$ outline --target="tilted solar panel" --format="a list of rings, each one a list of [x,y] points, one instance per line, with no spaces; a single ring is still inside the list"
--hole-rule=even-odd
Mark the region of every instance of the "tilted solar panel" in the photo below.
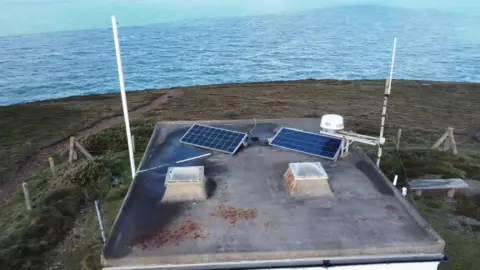
[[[307,154],[325,158],[333,160],[337,159],[338,155],[343,139],[336,137],[323,134],[320,134],[282,127],[278,133],[273,138],[270,142],[270,145],[300,152]]]
[[[180,140],[180,142],[186,144],[230,154],[234,154],[245,140],[248,134],[240,132],[214,127],[198,124],[193,124],[190,128],[184,135]]]

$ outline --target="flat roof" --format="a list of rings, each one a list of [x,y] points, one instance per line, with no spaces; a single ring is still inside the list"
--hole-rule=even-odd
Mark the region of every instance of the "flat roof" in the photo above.
[[[445,243],[380,171],[364,152],[359,147],[350,147],[350,156],[333,161],[269,146],[261,142],[271,137],[283,126],[318,132],[320,119],[304,118],[294,119],[259,120],[254,128],[254,120],[159,122],[156,126],[139,168],[142,170],[212,152],[209,157],[175,165],[180,166],[205,166],[209,197],[206,201],[170,203],[161,203],[165,191],[164,182],[168,166],[163,167],[137,174],[124,201],[102,255],[103,267],[155,266],[159,269],[180,266],[190,269],[205,269],[207,265],[218,264],[231,267],[240,267],[266,261],[270,265],[287,261],[290,266],[296,260],[313,260],[329,258],[376,258],[396,256],[427,256],[443,254]],[[261,139],[231,155],[215,152],[179,143],[180,138],[193,123],[200,123],[249,133]],[[320,161],[327,173],[333,197],[300,198],[291,196],[287,191],[283,175],[290,162]]]

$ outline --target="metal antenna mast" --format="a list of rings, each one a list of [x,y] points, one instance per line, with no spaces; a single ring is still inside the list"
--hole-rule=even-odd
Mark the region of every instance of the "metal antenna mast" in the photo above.
[[[393,75],[395,59],[397,38],[395,36],[394,41],[394,43],[391,62],[390,74],[388,78],[387,78],[385,90],[384,100],[382,109],[382,113],[380,131],[379,140],[382,140],[384,136],[384,128],[387,110],[387,104],[389,95],[390,97],[391,90],[391,86]],[[380,166],[380,161],[382,153],[382,147],[379,143],[377,157],[377,163],[376,161],[377,166]]]

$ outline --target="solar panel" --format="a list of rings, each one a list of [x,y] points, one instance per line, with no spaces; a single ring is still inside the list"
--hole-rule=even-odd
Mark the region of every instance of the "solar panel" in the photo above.
[[[283,128],[283,126],[270,142],[270,145],[286,149],[288,149],[315,156],[321,157],[333,160],[336,160],[342,143],[342,138],[309,132],[288,128]]]
[[[180,140],[180,142],[186,144],[208,149],[214,150],[230,154],[234,154],[245,140],[248,134],[235,131],[214,127],[197,124],[193,124],[190,128],[184,135]]]

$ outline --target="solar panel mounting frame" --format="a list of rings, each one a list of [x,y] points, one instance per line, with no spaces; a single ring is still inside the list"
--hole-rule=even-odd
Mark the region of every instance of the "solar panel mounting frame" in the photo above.
[[[229,154],[232,155],[236,153],[240,147],[245,141],[248,135],[249,134],[233,130],[211,126],[195,123],[194,123],[180,139],[179,141],[184,144],[185,144],[211,150]],[[233,151],[231,152],[210,147],[203,146],[198,144],[191,143],[183,141],[184,137],[192,130],[194,126],[198,126],[219,130],[221,130],[225,131],[239,134],[243,134],[244,136]]]
[[[305,154],[323,158],[335,161],[338,159],[338,156],[341,148],[343,147],[344,141],[343,137],[339,137],[331,135],[321,134],[308,131],[306,131],[298,129],[285,127],[281,127],[280,129],[270,141],[269,139],[269,145],[272,146],[280,148]],[[341,143],[333,158],[328,157],[326,156],[318,155],[310,153],[303,151],[299,151],[299,150],[281,146],[272,144],[272,143],[276,137],[280,134],[283,129],[296,131],[299,132],[307,133],[319,136],[323,136],[337,139],[341,139]]]

